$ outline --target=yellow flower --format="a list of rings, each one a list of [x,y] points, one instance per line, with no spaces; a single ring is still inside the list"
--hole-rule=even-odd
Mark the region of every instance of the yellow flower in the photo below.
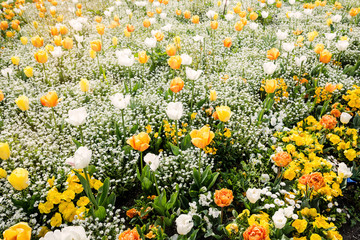
[[[43,203],[39,203],[38,208],[41,214],[46,214],[50,213],[54,206],[53,203],[46,201],[48,202]]]
[[[96,56],[96,51],[95,51],[91,49],[90,48],[89,53],[90,56],[93,60]]]
[[[62,218],[60,213],[55,213],[55,215],[51,218],[50,223],[51,226],[54,227],[58,227],[60,226],[62,222]]]
[[[314,208],[310,208],[310,209],[306,207],[305,208],[301,210],[301,214],[304,216],[308,216],[315,217],[317,216],[317,210]]]
[[[15,65],[19,65],[20,59],[20,58],[16,56],[12,56],[11,59],[12,63]]]
[[[47,181],[50,187],[53,187],[55,178],[53,175],[53,177],[48,179]]]
[[[293,169],[289,168],[284,172],[284,178],[290,180],[290,181],[294,179],[296,177],[296,173]]]
[[[193,130],[190,132],[191,140],[192,138],[191,142],[197,147],[202,149],[211,143],[212,140],[215,136],[214,132],[211,131],[209,127],[205,126],[198,130]]]
[[[301,233],[305,231],[307,227],[307,223],[308,224],[306,220],[304,219],[296,219],[292,224],[293,228],[294,226],[298,232],[299,233]]]
[[[196,118],[197,114],[197,112],[196,114],[195,112],[191,114],[191,119],[194,120]]]
[[[25,67],[23,71],[24,71],[25,75],[29,78],[33,76],[33,68],[29,66],[28,66],[26,67]]]
[[[28,41],[28,38],[26,37],[21,37],[20,40],[23,45],[26,45]]]
[[[22,168],[16,168],[10,175],[8,178],[8,180],[10,183],[15,189],[20,191],[21,190],[26,189],[29,185],[29,178],[28,176],[29,174],[27,170]]]
[[[84,207],[91,201],[85,196],[81,197],[80,198],[77,202],[77,206],[82,207]]]
[[[316,234],[312,234],[310,238],[310,240],[322,240],[322,237],[320,235]]]
[[[92,187],[96,190],[97,190],[104,184],[99,180],[95,180]]]
[[[345,149],[344,154],[348,160],[353,161],[357,155],[356,151],[353,149],[348,149],[350,150],[346,150]]]
[[[316,37],[318,36],[318,32],[317,31],[313,31],[313,32],[308,33],[308,39],[311,43],[315,38]]]
[[[66,201],[68,201],[66,202],[70,201],[75,198],[75,192],[69,189],[66,190],[61,194],[61,198]]]
[[[237,234],[239,230],[238,229],[238,225],[235,223],[231,223],[227,225],[226,228],[227,231],[230,236],[233,232],[234,233]]]
[[[30,240],[31,238],[31,233],[32,229],[28,226],[28,224],[24,222],[21,222],[17,224],[4,231],[3,234],[4,240],[14,240],[12,239],[19,240]]]
[[[10,156],[10,149],[8,143],[1,143],[0,141],[0,158],[3,160],[7,160]]]
[[[23,111],[27,111],[29,108],[29,101],[28,97],[27,97],[23,95],[19,96],[15,101],[15,102],[19,108]]]
[[[226,106],[219,106],[221,107],[216,107],[216,112],[218,117],[220,121],[225,122],[229,121],[229,120],[231,116],[231,112],[230,107]]]
[[[266,92],[269,93],[274,93],[277,87],[277,80],[273,79],[269,80],[266,80],[265,88],[264,86]]]
[[[217,97],[217,94],[215,90],[210,90],[210,101],[216,101]]]
[[[59,204],[62,198],[62,194],[58,192],[57,188],[55,187],[53,187],[53,188],[49,190],[46,198],[47,200],[48,201],[54,204]]]
[[[146,129],[146,133],[151,133],[152,131],[152,129],[150,125],[148,125],[144,128]]]
[[[0,168],[0,179],[5,178],[7,176],[7,172],[2,168]]]
[[[89,91],[90,86],[89,85],[89,81],[87,79],[81,78],[80,83],[79,81],[80,88],[82,92],[86,92]]]
[[[112,39],[112,43],[115,47],[118,43],[118,39],[115,37],[113,37]]]

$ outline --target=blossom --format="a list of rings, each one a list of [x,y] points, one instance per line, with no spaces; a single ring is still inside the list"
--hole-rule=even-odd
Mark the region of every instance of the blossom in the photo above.
[[[272,75],[275,71],[277,67],[277,65],[272,62],[267,62],[263,64],[263,68],[265,72],[266,73],[270,75]]]
[[[15,239],[22,240],[30,240],[31,238],[31,232],[32,230],[27,223],[23,222],[21,222],[12,226],[3,232],[3,234],[4,240],[11,240]]]
[[[199,78],[203,71],[201,70],[197,70],[197,71],[192,69],[188,67],[186,69],[186,75],[188,79],[193,80],[197,80]]]
[[[178,120],[182,117],[183,113],[183,104],[180,102],[170,102],[167,107],[166,112],[166,113],[171,120]]]
[[[343,177],[344,178],[348,178],[352,176],[353,175],[351,169],[347,167],[348,166],[344,163],[340,163],[338,169],[338,175]]]
[[[228,206],[232,203],[233,199],[234,198],[233,193],[231,190],[223,188],[224,189],[219,190],[215,190],[214,199],[215,204],[220,207],[224,207]]]
[[[144,132],[142,132],[137,135],[135,135],[128,139],[127,142],[133,149],[143,152],[144,151],[150,146],[149,143],[151,139],[150,138],[148,134]]]
[[[82,240],[89,240],[89,239],[86,235],[85,229],[81,226],[69,226],[59,230],[51,231],[47,232],[43,238],[39,238],[42,240],[56,240],[63,239]]]
[[[119,51],[118,49],[115,53],[118,59],[118,62],[120,66],[131,66],[135,63],[135,59],[133,55],[132,54],[130,49],[126,49]]]
[[[6,160],[9,159],[10,155],[10,150],[9,145],[8,143],[4,143],[0,142],[0,157],[2,160]]]
[[[291,225],[296,228],[297,232],[300,233],[304,232],[306,229],[308,224],[307,220],[303,219],[296,219]]]
[[[342,41],[338,41],[336,44],[337,49],[340,51],[344,51],[348,48],[349,44],[350,43],[346,40]]]
[[[29,108],[29,98],[26,96],[22,95],[18,97],[15,101],[15,102],[19,108],[20,109],[23,111],[27,111]]]
[[[193,227],[194,223],[193,224],[192,216],[185,214],[181,214],[178,218],[177,216],[176,222],[177,230],[178,234],[183,235],[185,235],[190,232]]]
[[[307,58],[306,56],[303,56],[299,57],[295,57],[295,62],[298,67],[299,67],[306,62]]]
[[[255,203],[260,199],[261,195],[261,189],[251,188],[249,188],[246,192],[246,196],[251,203]]]
[[[114,95],[109,97],[109,98],[111,102],[116,108],[121,109],[121,110],[126,108],[129,105],[130,101],[130,95],[126,95],[124,98],[124,95],[121,93],[117,93]]]
[[[266,230],[263,226],[255,224],[252,225],[246,229],[246,230],[243,234],[243,236],[244,240],[264,240],[268,239],[268,235]]]
[[[76,151],[73,157],[68,158],[66,161],[66,163],[70,165],[76,169],[79,169],[86,168],[89,164],[91,160],[92,155],[92,151],[87,148],[88,147],[80,146]]]
[[[281,151],[283,152],[280,152],[276,153],[274,157],[272,158],[277,166],[282,167],[286,167],[292,160],[291,155],[289,153],[285,152]]]
[[[160,162],[160,155],[156,155],[152,153],[147,153],[144,157],[144,162],[149,165],[151,170],[154,171],[156,171],[159,166]]]
[[[275,228],[280,229],[281,229],[286,225],[287,219],[284,215],[282,211],[278,210],[279,211],[276,211],[272,217],[273,223],[274,221]]]
[[[15,168],[17,169],[13,170],[11,174],[9,175],[8,180],[9,182],[15,189],[20,191],[26,189],[29,185],[29,173],[26,169],[22,168]]]
[[[190,132],[191,140],[194,146],[195,146],[202,149],[211,143],[212,140],[215,136],[214,132],[210,131],[210,128],[206,126],[205,126],[198,130],[193,130]]]
[[[65,120],[67,122],[74,126],[79,126],[85,123],[86,121],[87,114],[86,109],[85,107],[82,107],[77,109],[71,110],[70,109],[68,113],[69,117],[69,118]]]
[[[54,107],[58,104],[59,100],[56,92],[55,91],[51,91],[49,92],[45,95],[40,98],[40,101],[43,106],[48,107]]]
[[[216,107],[216,111],[217,117],[218,117],[220,121],[225,122],[229,121],[230,118],[232,114],[230,108],[231,107],[225,106],[219,106],[221,107]]]
[[[340,119],[341,123],[346,124],[348,124],[352,117],[349,113],[343,112],[342,114],[341,112]]]

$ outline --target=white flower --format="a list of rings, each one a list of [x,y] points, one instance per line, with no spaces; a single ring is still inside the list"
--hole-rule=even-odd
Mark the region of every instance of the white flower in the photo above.
[[[76,31],[80,31],[82,30],[82,26],[81,22],[76,19],[73,19],[69,21],[70,26]]]
[[[218,210],[214,208],[209,208],[209,216],[212,216],[214,218],[218,218],[221,212],[221,211]]]
[[[160,155],[156,155],[151,153],[147,153],[144,157],[144,162],[149,165],[151,170],[155,172],[159,166],[160,162]]]
[[[155,39],[157,38],[152,37],[154,38],[146,38],[144,42],[147,47],[152,48],[156,47],[157,40]]]
[[[270,179],[269,175],[267,174],[262,174],[260,178],[261,182],[268,182]]]
[[[266,3],[261,3],[260,1],[259,5],[261,8],[265,8],[266,7]]]
[[[276,211],[272,217],[272,219],[276,228],[281,229],[286,225],[287,219],[284,215],[282,211],[281,210],[277,210],[279,211]]]
[[[295,4],[296,0],[289,0],[289,2],[291,5]]]
[[[278,30],[276,33],[277,38],[280,40],[285,40],[288,36],[288,35],[287,31],[282,32],[281,30]]]
[[[4,68],[6,69],[2,69],[1,72],[3,76],[7,78],[8,76],[12,75],[13,69],[11,68]]]
[[[135,1],[135,5],[140,6],[138,7],[143,7],[148,3],[144,1],[139,2],[138,0],[136,3]]]
[[[232,21],[230,20],[234,19],[234,15],[229,13],[230,14],[226,14],[225,17],[225,19],[228,21]]]
[[[54,47],[54,49],[51,53],[53,57],[58,58],[62,56],[63,54],[62,47]]]
[[[249,28],[252,30],[256,30],[258,28],[258,24],[254,22],[252,22],[249,24]]]
[[[119,109],[125,109],[130,102],[130,95],[126,95],[124,98],[124,95],[121,93],[117,93],[114,95],[109,97],[109,98],[114,106]]]
[[[77,42],[79,43],[83,42],[84,38],[83,36],[77,35],[75,34],[74,36]]]
[[[284,43],[282,46],[283,50],[288,51],[286,52],[290,52],[295,48],[294,43]]]
[[[126,11],[125,11],[127,15],[128,15],[132,14],[132,11],[130,9],[126,9]]]
[[[154,18],[149,18],[150,23],[153,24],[157,22],[156,19],[157,18],[152,17]]]
[[[167,107],[166,112],[166,113],[171,120],[178,120],[182,117],[183,113],[183,104],[180,102],[170,102]]]
[[[298,12],[296,12],[293,14],[294,18],[299,19],[303,18],[302,17],[302,13],[297,11]]]
[[[177,232],[181,235],[185,235],[190,232],[193,227],[194,224],[191,216],[190,215],[182,214],[176,219]]]
[[[41,240],[84,240],[88,240],[88,237],[86,235],[85,229],[81,226],[71,226],[63,228],[60,232],[60,230],[56,230],[53,232],[51,231],[46,233],[44,237],[41,238]]]
[[[275,0],[267,0],[267,2],[270,6],[271,5],[275,3]]]
[[[201,70],[197,70],[197,71],[192,69],[188,67],[186,69],[186,74],[187,78],[189,78],[191,80],[197,80],[199,78],[203,71]]]
[[[161,13],[160,16],[161,19],[166,19],[167,15],[166,13]],[[167,25],[163,27],[162,28],[165,32],[166,31],[169,31],[171,29],[168,30],[163,29],[164,28],[167,26]],[[170,27],[171,28],[171,24]]]
[[[283,209],[283,214],[284,212],[285,217],[290,218],[292,216],[295,209],[293,206],[289,206]]]
[[[92,154],[92,151],[90,150],[86,147],[80,146],[76,151],[73,157],[68,158],[66,161],[66,163],[70,165],[76,169],[80,169],[84,168],[88,166],[90,162]]]
[[[269,13],[265,11],[262,11],[261,14],[262,18],[264,18],[264,19],[268,17]]]
[[[330,41],[334,39],[336,37],[336,33],[325,33],[325,38]]]
[[[119,65],[124,66],[131,66],[135,63],[135,59],[132,54],[130,49],[124,49],[120,51],[118,50],[115,52],[116,56],[117,56]]]
[[[265,72],[266,73],[270,75],[274,73],[277,67],[277,65],[272,62],[267,62],[263,64],[263,68]]]
[[[340,117],[340,121],[344,124],[350,123],[349,122],[352,117],[351,115],[345,112],[343,112]]]
[[[302,56],[299,58],[300,57],[295,57],[295,62],[298,67],[299,67],[304,63],[306,62],[307,58],[306,56]]]
[[[104,15],[108,17],[112,16],[111,15],[111,12],[107,10],[105,12],[104,10]]]
[[[342,41],[338,41],[336,44],[336,46],[339,51],[343,51],[347,49],[349,45],[349,42],[346,40]]]
[[[203,42],[204,38],[203,36],[197,35],[194,37],[193,36],[194,41],[199,42],[197,41]]]
[[[261,189],[251,188],[249,188],[246,192],[246,196],[251,203],[255,203],[256,201],[260,199],[261,191]]]
[[[345,163],[340,163],[338,169],[338,175],[343,174],[343,178],[348,178],[352,176],[352,172],[350,168],[349,169]]]
[[[192,57],[191,57],[187,54],[181,54],[180,56],[182,60],[181,64],[184,65],[190,65],[192,62]]]
[[[86,24],[88,19],[85,17],[80,17],[76,19],[78,20],[78,21],[83,24]]]
[[[212,10],[209,10],[206,14],[206,16],[210,19],[211,19],[215,16],[216,12]]]
[[[77,109],[71,110],[70,109],[68,113],[69,117],[69,118],[64,120],[74,126],[79,126],[85,123],[86,121],[87,114],[86,109],[85,107],[82,107]]]
[[[312,15],[313,9],[304,9],[304,13],[307,15]]]
[[[337,23],[341,21],[342,17],[342,16],[338,14],[333,16],[332,15],[331,20],[335,23]]]

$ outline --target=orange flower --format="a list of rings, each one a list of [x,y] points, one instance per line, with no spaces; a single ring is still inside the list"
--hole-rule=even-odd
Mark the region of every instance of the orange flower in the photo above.
[[[336,126],[337,122],[336,118],[332,117],[334,116],[328,115],[324,115],[320,121],[320,123],[324,128],[329,129],[334,129]]]
[[[241,21],[237,21],[239,22],[236,22],[234,27],[236,31],[241,31],[243,29],[244,25]]]
[[[95,41],[91,41],[90,44],[92,50],[96,52],[100,52],[102,47],[102,44],[100,40],[93,40]]]
[[[274,161],[277,166],[282,167],[286,167],[292,160],[292,159],[289,153],[285,152],[278,152],[278,154],[277,152],[273,158]]]
[[[308,186],[316,191],[325,186],[325,182],[323,177],[321,173],[320,172],[317,172],[310,174],[308,181]]]
[[[218,27],[218,22],[216,21],[211,21],[210,26],[213,30],[217,29]]]
[[[105,30],[105,25],[103,24],[98,24],[96,25],[96,29],[98,33],[98,34],[103,35]]]
[[[228,47],[227,48],[231,47],[232,43],[232,41],[230,37],[228,37],[223,40],[224,47]]]
[[[276,60],[280,55],[280,53],[278,49],[277,48],[273,48],[267,51],[267,58],[271,60]]]
[[[337,118],[340,117],[341,113],[338,109],[332,109],[330,113],[332,115]]]
[[[37,62],[42,63],[46,63],[48,59],[48,57],[46,51],[42,50],[37,51],[34,55],[34,56]]]
[[[4,240],[30,240],[31,238],[31,230],[32,230],[27,223],[23,222],[21,222],[17,224],[4,231],[3,234]]]
[[[193,22],[191,23],[198,24],[199,22],[199,16],[198,15],[194,15],[191,20]]]
[[[147,51],[142,51],[138,53],[138,58],[136,59],[140,62],[139,63],[143,64],[147,63],[147,62],[149,58],[149,57],[146,52]]]
[[[136,216],[137,214],[138,216],[138,211],[134,208],[130,209],[126,212],[126,215],[130,218],[132,218]]]
[[[69,49],[68,50],[73,48],[73,41],[72,39],[67,37],[67,39],[66,37],[63,42],[63,46],[65,49]]]
[[[174,56],[176,53],[176,47],[172,44],[168,45],[166,48],[166,52],[168,55],[169,56]]]
[[[326,64],[327,63],[329,63],[331,59],[332,55],[329,51],[325,49],[326,50],[323,50],[320,54],[320,56],[319,61]]]
[[[134,229],[131,230],[129,229],[121,233],[118,238],[120,240],[141,240],[140,236],[137,231],[135,227]]]
[[[269,238],[267,234],[266,230],[264,227],[260,225],[254,224],[246,229],[246,230],[243,234],[243,236],[244,240],[265,240],[269,239]]]
[[[219,118],[217,112],[215,111],[212,115],[212,116],[214,119],[215,120],[219,120]]]
[[[181,15],[181,10],[180,9],[176,9],[176,14],[177,16]]]
[[[184,86],[184,82],[181,78],[177,77],[173,79],[170,84],[170,90],[175,93],[177,93],[182,90]]]
[[[215,190],[214,199],[216,205],[220,207],[224,207],[229,206],[232,202],[234,197],[233,194],[232,190],[226,189],[224,188],[220,190]]]
[[[327,83],[325,86],[325,90],[331,93],[337,89],[337,86],[330,83]]]
[[[184,16],[186,19],[190,19],[191,15],[191,12],[190,11],[186,11],[184,12]]]
[[[309,180],[309,176],[311,175],[308,174],[307,174],[303,175],[303,176],[299,178],[299,183],[304,185],[308,185],[307,184]]]
[[[62,44],[62,37],[60,36],[54,36],[54,44],[57,46],[61,46]]]
[[[202,149],[211,143],[212,140],[215,136],[214,132],[210,131],[210,128],[206,126],[205,126],[198,130],[192,130],[190,133],[192,140],[191,140],[194,146],[195,145],[197,147]]]
[[[258,18],[258,14],[254,12],[251,12],[249,16],[250,19],[254,21]]]
[[[267,93],[274,93],[277,87],[277,80],[273,79],[269,80],[266,80],[266,83],[264,88]]]
[[[179,69],[181,65],[182,60],[180,56],[178,55],[174,56],[172,56],[168,59],[168,63],[171,68],[174,69]]]
[[[65,25],[61,25],[63,26],[60,26],[60,32],[63,36],[64,35],[68,33],[68,30],[66,26]]]
[[[33,46],[38,48],[42,47],[44,43],[44,39],[42,37],[36,36],[31,38],[31,42],[33,45]]]
[[[53,36],[55,36],[59,34],[58,29],[55,27],[51,27],[51,30],[50,31]]]
[[[0,102],[3,101],[4,97],[4,95],[2,91],[0,89]]]
[[[142,152],[149,148],[150,144],[149,146],[150,139],[151,140],[148,134],[144,132],[142,132],[137,135],[135,135],[128,139],[127,142],[133,149],[137,150]]]
[[[45,95],[40,98],[40,101],[43,106],[48,107],[54,107],[58,104],[59,100],[56,92],[55,91],[51,91],[49,92]]]
[[[126,28],[128,32],[134,32],[135,28],[134,26],[128,24],[127,26],[126,24]]]
[[[102,17],[100,16],[95,16],[94,20],[99,23],[102,21]]]
[[[164,34],[163,33],[158,31],[157,33],[156,31],[155,38],[158,40],[156,41],[160,41],[159,42],[163,40],[164,36]]]
[[[146,28],[150,27],[151,23],[149,19],[145,19],[143,22],[143,26]]]

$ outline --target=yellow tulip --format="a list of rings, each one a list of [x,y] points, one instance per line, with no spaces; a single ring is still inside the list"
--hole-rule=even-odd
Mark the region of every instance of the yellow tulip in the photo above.
[[[190,137],[191,135],[193,145],[197,147],[202,149],[204,148],[211,143],[212,140],[215,136],[214,132],[210,131],[210,128],[206,126],[205,126],[198,130],[192,130],[190,133]]]
[[[277,87],[277,80],[272,79],[270,80],[266,80],[265,89],[266,92],[269,93],[274,93]]]
[[[217,97],[217,94],[215,90],[210,90],[210,101],[216,101]]]
[[[10,149],[8,143],[1,143],[0,141],[0,158],[3,160],[7,160],[10,156]]]
[[[115,37],[113,37],[112,39],[112,43],[115,47],[118,43],[118,39]]]
[[[22,168],[16,168],[16,169],[12,171],[12,172],[8,178],[9,183],[17,190],[21,191],[22,190],[26,189],[29,185],[29,174],[27,170]]]
[[[28,78],[33,76],[33,68],[29,66],[28,66],[24,68],[24,72],[25,74]]]
[[[4,231],[3,234],[4,240],[11,240],[15,239],[20,240],[30,240],[31,238],[31,232],[32,230],[27,223],[23,222],[21,222],[17,224]]]
[[[46,63],[48,59],[48,57],[46,51],[42,50],[37,51],[34,55],[34,56],[37,62],[42,63]]]
[[[80,82],[79,83],[81,91],[85,92],[89,91],[90,86],[89,85],[89,81],[86,79],[81,78]]]
[[[149,57],[146,52],[147,51],[142,51],[138,53],[138,59],[139,63],[143,64],[147,63],[147,62],[149,58]]]
[[[28,97],[27,97],[23,95],[21,96],[19,96],[15,101],[15,102],[19,108],[23,111],[27,111],[29,108],[29,101]]]
[[[23,45],[26,45],[28,41],[28,38],[26,37],[21,37],[20,40]]]
[[[231,111],[230,107],[226,106],[219,106],[221,107],[216,107],[216,112],[218,117],[220,121],[225,122],[229,121],[229,120],[231,116]]]
[[[96,56],[96,51],[95,51],[91,49],[90,48],[89,53],[91,58],[94,59]]]
[[[20,58],[16,56],[12,56],[11,59],[12,63],[15,65],[19,65],[20,59]]]

